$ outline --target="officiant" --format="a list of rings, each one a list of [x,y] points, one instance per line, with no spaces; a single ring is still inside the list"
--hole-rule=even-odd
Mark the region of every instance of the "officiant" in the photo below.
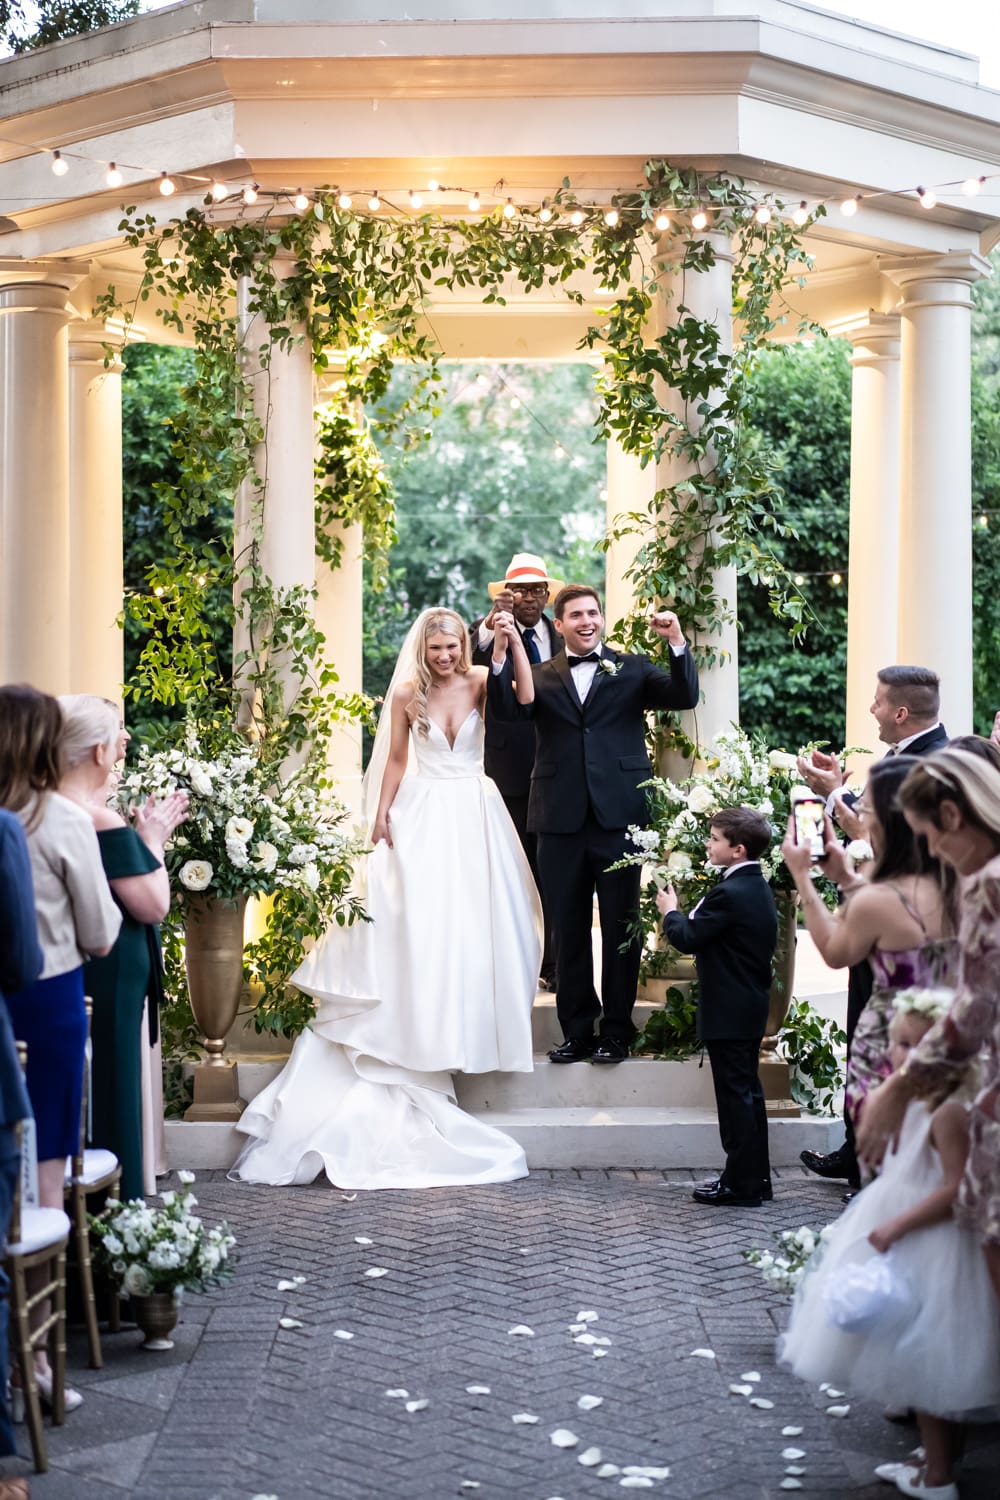
[[[563,641],[545,610],[547,602],[563,587],[562,581],[551,576],[540,555],[520,553],[513,555],[503,579],[487,584],[492,607],[487,615],[472,624],[470,636],[473,663],[489,667],[493,649],[493,626],[497,609],[512,614],[524,644],[529,661],[540,664],[563,651]],[[501,722],[486,706],[484,764],[486,774],[496,783],[519,836],[542,899],[545,925],[544,947],[540,975],[540,988],[553,992],[556,987],[556,943],[538,870],[536,835],[527,828],[528,799],[535,754],[535,729],[531,721]]]

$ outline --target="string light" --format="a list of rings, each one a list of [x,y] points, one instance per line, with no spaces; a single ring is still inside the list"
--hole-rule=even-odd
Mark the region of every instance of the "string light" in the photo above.
[[[516,395],[511,397],[510,404],[511,409],[516,411],[521,407],[521,401]]]
[[[113,188],[117,188],[121,186],[123,182],[123,176],[113,160],[109,165],[106,177],[106,182],[108,187]]]
[[[661,210],[657,215],[654,221],[654,227],[660,232],[666,232],[670,227],[670,218],[666,211]]]
[[[344,211],[349,210],[352,206],[353,200],[350,194],[343,192],[339,192],[337,198],[337,206]]]
[[[368,200],[368,207],[371,212],[378,212],[381,208],[381,200],[377,189]]]
[[[481,205],[481,200],[478,191],[475,191],[468,200],[468,209],[472,212],[479,212]]]
[[[423,199],[419,193],[411,189],[408,196],[411,208],[417,210],[422,207]]]
[[[842,201],[840,205],[840,210],[843,215],[847,217],[852,217],[857,213],[861,200],[861,195],[859,194],[853,197],[850,197]]]
[[[547,223],[551,221],[553,217],[553,210],[549,206],[547,200],[543,200],[539,215],[540,222]]]
[[[765,204],[761,204],[756,210],[754,216],[756,222],[761,225],[766,225],[771,221],[772,215],[772,211],[769,205]]]
[[[439,180],[435,178],[428,179],[427,190],[433,193],[439,191],[440,187]]]
[[[800,574],[796,574],[794,577],[794,582],[796,586],[800,587],[805,584],[805,579],[804,575]]]
[[[604,222],[610,229],[618,225],[620,216],[617,209],[611,208],[604,215]]]
[[[553,452],[553,456],[558,460],[563,460],[566,456],[566,451],[562,444],[557,442],[555,445]]]
[[[793,223],[798,227],[804,227],[808,220],[809,216],[809,212],[806,200],[802,200],[792,216]]]
[[[245,206],[253,206],[258,202],[259,196],[259,186],[255,183],[244,187],[242,194],[242,200]]]
[[[307,195],[299,188],[293,200],[293,206],[300,212],[308,209],[310,201]]]
[[[175,184],[166,171],[160,173],[159,185],[159,191],[162,196],[167,197],[171,196],[175,191]]]
[[[967,196],[976,196],[985,184],[987,179],[984,175],[977,177],[972,177],[964,181],[962,187],[963,193]]]
[[[839,586],[842,582],[842,575],[838,572],[834,572],[830,577],[830,581],[833,586]]]
[[[692,228],[697,231],[702,231],[706,229],[708,225],[708,215],[703,209],[699,209],[693,215],[691,221]]]
[[[54,150],[52,160],[51,169],[54,174],[60,177],[66,175],[69,169],[68,163],[64,159],[59,150]]]
[[[211,185],[210,191],[210,195],[214,202],[219,203],[223,202],[229,195],[229,191],[226,185],[218,180],[214,180]]]
[[[916,192],[921,205],[925,209],[929,210],[935,207],[937,203],[937,199],[934,193],[918,185]]]
[[[573,226],[578,227],[584,223],[585,216],[582,210],[576,209],[570,214],[570,221]]]
[[[510,220],[516,215],[516,209],[512,199],[508,197],[502,211],[504,218]]]

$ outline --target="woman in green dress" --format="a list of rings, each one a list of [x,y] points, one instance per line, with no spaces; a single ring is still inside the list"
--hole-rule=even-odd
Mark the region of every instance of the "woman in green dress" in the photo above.
[[[106,957],[86,962],[84,974],[85,991],[93,999],[91,1111],[91,1145],[113,1151],[123,1167],[122,1196],[126,1199],[143,1196],[143,1147],[141,1077],[142,1018],[147,995],[152,1042],[161,990],[161,966],[157,923],[167,914],[170,898],[169,882],[163,859],[164,844],[187,813],[187,794],[175,794],[158,803],[149,800],[136,814],[133,827],[106,803],[115,763],[123,757],[129,737],[115,705],[93,695],[71,695],[60,699],[65,725],[61,751],[60,792],[85,807],[96,827],[104,871],[123,918],[119,937]]]

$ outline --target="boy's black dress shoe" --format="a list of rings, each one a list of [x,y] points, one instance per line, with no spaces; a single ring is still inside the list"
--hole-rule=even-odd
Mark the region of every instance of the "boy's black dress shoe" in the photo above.
[[[595,1064],[614,1064],[626,1060],[629,1056],[629,1047],[627,1043],[613,1038],[601,1038],[593,1049],[592,1059]]]
[[[844,1145],[836,1151],[826,1154],[804,1149],[800,1154],[800,1160],[807,1169],[819,1176],[827,1179],[846,1180],[850,1186],[856,1188],[860,1186],[857,1162]]]
[[[762,1181],[760,1196],[763,1202],[773,1201],[773,1189],[771,1179],[768,1177]],[[700,1191],[717,1191],[722,1185],[721,1178],[717,1178],[698,1185]]]
[[[594,1041],[592,1037],[567,1039],[549,1051],[547,1056],[552,1063],[570,1063],[589,1059],[594,1051]]]
[[[760,1194],[744,1196],[736,1193],[728,1187],[720,1183],[718,1185],[695,1189],[692,1194],[693,1200],[701,1204],[711,1206],[758,1207],[763,1203]]]

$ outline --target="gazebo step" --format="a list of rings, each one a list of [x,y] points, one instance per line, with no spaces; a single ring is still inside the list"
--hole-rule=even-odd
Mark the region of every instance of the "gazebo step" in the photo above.
[[[711,1168],[720,1158],[718,1127],[713,1109],[629,1106],[600,1108],[590,1107],[487,1109],[473,1111],[478,1118],[507,1132],[525,1148],[529,1166],[536,1168]],[[230,1167],[246,1139],[230,1124],[209,1124],[167,1121],[166,1131],[171,1168],[209,1169]],[[802,1148],[828,1152],[841,1142],[843,1126],[837,1119],[771,1119],[769,1126],[770,1157],[775,1166],[794,1165]]]

